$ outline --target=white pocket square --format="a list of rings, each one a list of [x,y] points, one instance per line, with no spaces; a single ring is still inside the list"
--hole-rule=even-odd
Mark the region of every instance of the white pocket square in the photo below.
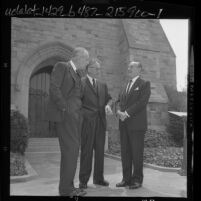
[[[138,87],[133,90],[139,90],[139,87]]]

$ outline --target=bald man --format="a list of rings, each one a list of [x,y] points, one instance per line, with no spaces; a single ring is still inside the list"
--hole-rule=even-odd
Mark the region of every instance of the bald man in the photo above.
[[[141,187],[143,182],[143,160],[144,140],[144,136],[146,132],[147,128],[147,117],[146,106],[147,106],[151,91],[150,88],[150,82],[143,80],[140,76],[142,66],[140,62],[133,61],[129,63],[128,70],[128,74],[129,82],[125,84],[125,85],[119,95],[118,104],[117,114],[119,117],[120,141],[121,143],[121,156],[123,172],[123,178],[121,182],[115,185],[118,187],[122,187],[129,186],[129,189],[136,189]]]
[[[81,99],[82,95],[82,89],[81,78],[78,70],[84,69],[89,61],[89,54],[87,50],[81,47],[74,48],[72,59],[68,62],[61,62],[57,63],[54,67],[51,75],[50,86],[50,100],[48,105],[47,116],[50,120],[56,122],[56,127],[59,140],[60,147],[61,153],[60,172],[59,193],[62,196],[82,196],[87,193],[81,189],[75,188],[73,182],[76,170],[78,157],[81,134],[82,115],[81,114],[82,103]]]

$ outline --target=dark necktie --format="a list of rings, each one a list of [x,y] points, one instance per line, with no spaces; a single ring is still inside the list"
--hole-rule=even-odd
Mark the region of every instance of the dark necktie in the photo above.
[[[94,89],[96,88],[96,86],[95,79],[93,77],[92,81]]]
[[[127,87],[128,85],[126,92],[127,95],[129,92],[130,87],[132,82],[132,79],[131,79],[128,84]]]
[[[81,78],[80,72],[77,70],[75,71],[77,76],[80,78]]]

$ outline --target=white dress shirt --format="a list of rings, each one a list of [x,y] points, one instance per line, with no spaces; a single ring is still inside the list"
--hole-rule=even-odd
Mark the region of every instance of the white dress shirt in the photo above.
[[[87,76],[92,86],[93,86],[93,79],[95,80],[95,84],[97,82],[96,79],[97,78],[93,78],[87,74]],[[105,107],[106,110],[111,110],[111,114],[112,112],[110,105],[107,104]]]
[[[92,78],[92,77],[87,74],[87,76],[92,86],[93,86],[93,79],[95,80],[95,84],[96,83],[96,79],[95,78]]]
[[[139,77],[139,75],[137,76],[132,79],[132,83],[130,85],[129,90],[128,88],[129,84],[129,82],[126,89],[127,94],[128,93],[129,93],[130,90],[133,85]],[[127,113],[127,112],[126,110],[125,113],[128,118],[129,117],[131,116]],[[128,92],[127,91],[128,90]]]
[[[133,85],[139,77],[139,75],[133,78],[132,80],[132,82],[128,90],[129,82],[127,86],[126,91],[128,94]],[[128,91],[128,92],[127,91]]]
[[[74,71],[77,73],[77,69],[75,65],[71,59],[70,61],[69,61]]]

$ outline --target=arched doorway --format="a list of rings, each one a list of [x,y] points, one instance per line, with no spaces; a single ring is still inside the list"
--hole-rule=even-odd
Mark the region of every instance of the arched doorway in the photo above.
[[[30,77],[29,86],[29,99],[28,112],[28,116],[30,128],[30,137],[42,138],[53,137],[57,137],[57,135],[54,122],[47,121],[45,117],[46,107],[47,103],[49,99],[49,94],[50,76],[53,68],[56,62],[61,61],[65,61],[61,58],[57,57],[52,57],[42,62],[37,66],[35,68]]]
[[[56,133],[54,128],[54,124],[51,122],[45,121],[44,117],[45,115],[45,106],[47,103],[49,95],[49,88],[50,74],[52,70],[53,66],[46,66],[41,69],[40,69],[33,74],[30,79],[29,92],[29,110],[28,115],[29,113],[28,119],[29,117],[30,131],[30,137],[56,137]]]
[[[73,48],[63,42],[60,42],[57,41],[53,42],[49,42],[39,46],[35,49],[27,53],[27,55],[20,64],[19,70],[16,78],[15,93],[16,91],[15,98],[15,104],[19,111],[27,118],[28,118],[29,114],[28,107],[29,109],[29,89],[30,79],[33,74],[34,73],[38,70],[46,66],[50,65],[54,65],[54,62],[50,61],[53,57],[53,60],[62,61],[67,61],[72,55]]]

